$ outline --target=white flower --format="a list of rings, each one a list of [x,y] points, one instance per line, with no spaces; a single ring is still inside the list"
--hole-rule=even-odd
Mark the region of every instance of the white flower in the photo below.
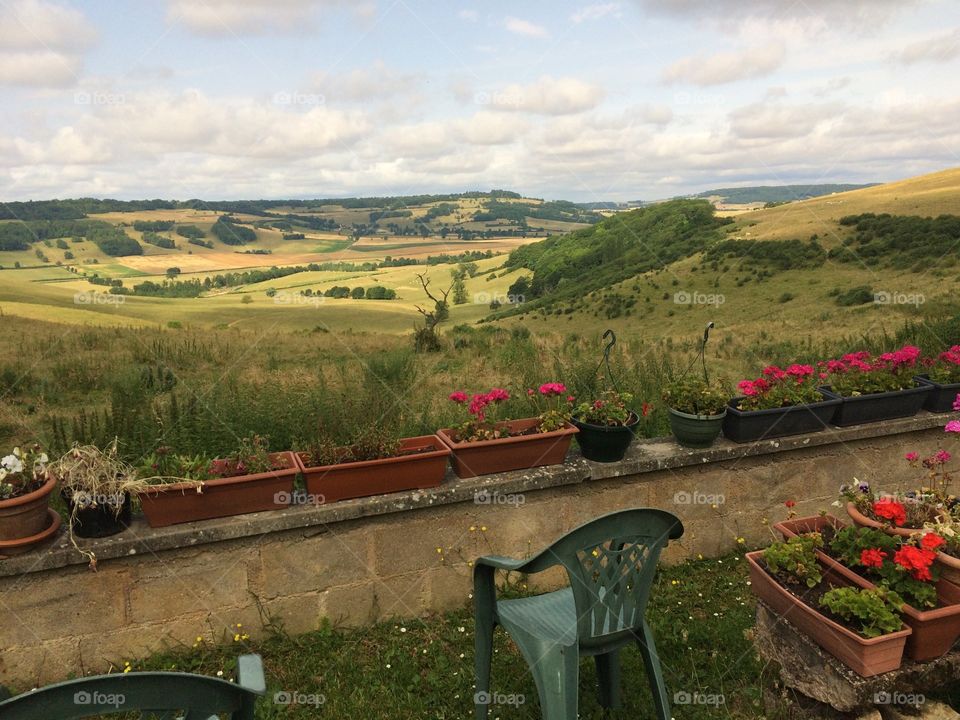
[[[23,471],[23,464],[15,449],[15,454],[4,457],[0,462],[9,473],[14,474],[19,473]]]

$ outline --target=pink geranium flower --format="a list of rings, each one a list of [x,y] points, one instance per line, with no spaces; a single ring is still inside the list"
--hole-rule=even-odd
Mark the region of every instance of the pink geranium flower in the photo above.
[[[554,395],[558,396],[566,393],[567,389],[565,385],[561,383],[544,383],[539,388],[539,392],[543,395]]]
[[[951,458],[951,454],[946,451],[941,449],[933,456],[938,463],[943,464],[949,462]]]
[[[954,411],[960,411],[960,394],[958,394],[953,406]]]
[[[466,393],[462,391],[455,391],[448,396],[450,400],[459,404],[465,403],[467,401],[468,397]]]
[[[917,461],[919,457],[918,453],[914,452],[910,452],[905,455],[905,459],[908,461],[912,462]]]
[[[952,433],[960,433],[960,421],[955,420],[947,423],[945,427],[945,432]]]

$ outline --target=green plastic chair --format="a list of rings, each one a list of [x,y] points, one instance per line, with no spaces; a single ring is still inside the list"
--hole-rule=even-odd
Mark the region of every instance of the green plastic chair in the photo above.
[[[490,686],[493,634],[496,625],[502,625],[512,637],[532,670],[544,720],[577,720],[579,661],[583,656],[594,656],[598,675],[600,704],[608,709],[621,707],[620,666],[619,650],[624,646],[636,642],[642,654],[659,720],[670,720],[670,705],[652,632],[644,616],[660,553],[669,541],[681,538],[684,528],[677,517],[663,510],[640,508],[607,514],[578,527],[529,560],[517,560],[496,556],[481,557],[475,564],[474,576],[476,693],[474,699],[476,720],[486,720],[491,701]],[[570,585],[565,589],[527,598],[498,600],[496,596],[495,569],[534,574],[558,565],[565,567]]]
[[[216,720],[224,713],[232,720],[253,720],[255,702],[266,690],[261,658],[254,654],[239,656],[237,684],[213,677],[174,672],[138,672],[104,675],[72,680],[48,686],[16,696],[0,703],[0,720],[69,720],[93,716],[127,714],[139,711],[139,718],[163,720]]]

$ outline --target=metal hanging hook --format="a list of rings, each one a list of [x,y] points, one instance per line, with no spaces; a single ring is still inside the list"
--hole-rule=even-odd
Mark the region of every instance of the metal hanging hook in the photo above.
[[[614,390],[619,393],[619,388],[613,375],[610,363],[610,353],[617,341],[615,333],[612,329],[608,329],[603,333],[602,340],[609,338],[609,342],[605,346],[603,352],[603,359],[597,367],[598,372],[602,364],[605,365],[607,377]]]

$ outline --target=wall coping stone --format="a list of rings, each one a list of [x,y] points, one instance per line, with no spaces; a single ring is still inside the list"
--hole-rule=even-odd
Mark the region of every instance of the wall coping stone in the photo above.
[[[284,509],[151,529],[141,516],[136,517],[128,530],[115,536],[97,539],[76,538],[79,546],[96,554],[97,562],[196,546],[297,529],[316,528],[318,532],[329,531],[331,525],[366,518],[473,501],[477,493],[516,494],[621,477],[632,476],[740,459],[928,430],[945,424],[953,415],[922,412],[913,417],[843,428],[832,427],[817,433],[740,444],[721,438],[711,448],[699,450],[682,448],[670,438],[643,439],[635,442],[622,462],[596,463],[583,459],[576,448],[572,449],[565,464],[459,480],[449,469],[444,483],[437,488],[355,499],[317,506],[305,504]],[[40,550],[0,561],[0,577],[9,577],[87,563],[87,559],[72,547],[67,533],[62,531],[57,540]]]

